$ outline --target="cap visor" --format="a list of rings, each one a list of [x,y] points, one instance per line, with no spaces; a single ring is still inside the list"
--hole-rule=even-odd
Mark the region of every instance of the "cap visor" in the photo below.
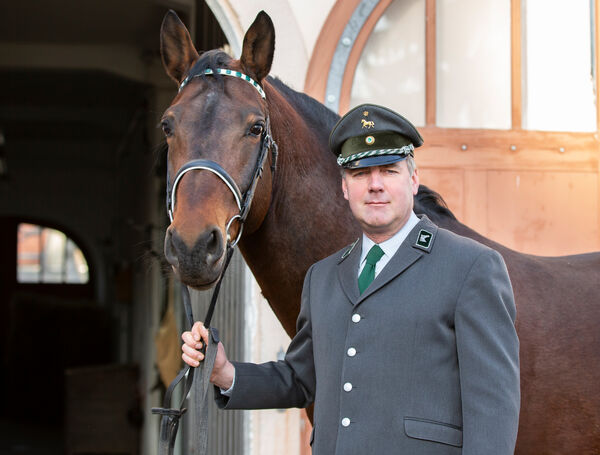
[[[352,161],[344,165],[343,167],[350,169],[378,166],[391,164],[406,159],[407,155],[384,155],[380,156],[374,156],[365,158],[358,160]]]

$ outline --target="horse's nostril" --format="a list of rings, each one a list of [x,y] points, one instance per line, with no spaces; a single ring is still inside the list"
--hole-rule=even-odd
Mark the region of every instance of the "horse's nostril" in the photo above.
[[[215,229],[210,233],[207,244],[207,248],[209,253],[215,252],[214,251],[218,245],[217,235],[218,231]]]
[[[172,234],[170,230],[168,230],[165,236],[164,253],[167,260],[172,266],[177,268],[179,266],[179,262],[177,254],[173,244]]]
[[[208,263],[213,263],[217,261],[221,257],[222,253],[222,239],[220,231],[218,228],[214,227],[207,233],[206,238],[206,258]]]

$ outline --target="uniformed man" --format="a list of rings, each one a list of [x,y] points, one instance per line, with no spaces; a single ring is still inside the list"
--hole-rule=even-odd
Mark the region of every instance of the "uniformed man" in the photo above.
[[[257,364],[229,362],[220,344],[211,379],[216,386],[218,406],[228,409],[305,407],[314,401],[314,427],[311,442],[314,455],[421,454],[507,455],[514,453],[520,403],[518,341],[514,325],[515,309],[513,293],[504,262],[498,253],[476,242],[435,226],[427,217],[413,214],[413,200],[420,183],[412,152],[424,142],[415,127],[402,116],[386,108],[368,104],[351,109],[333,128],[329,144],[343,170],[342,191],[363,231],[362,239],[315,264],[306,273],[296,334],[283,361]],[[197,350],[209,334],[200,322],[183,334],[183,360],[195,367],[204,356]]]

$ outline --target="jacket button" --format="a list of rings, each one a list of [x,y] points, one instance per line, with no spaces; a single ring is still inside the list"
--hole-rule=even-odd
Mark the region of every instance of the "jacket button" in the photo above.
[[[352,390],[353,386],[350,382],[346,382],[343,386],[344,391],[349,392]]]
[[[352,315],[352,322],[356,323],[360,322],[361,318],[362,317],[358,314],[356,313]]]
[[[350,347],[347,351],[347,355],[350,357],[354,357],[355,356],[357,351],[356,350],[354,347]]]
[[[349,418],[345,417],[346,418],[343,418],[341,422],[342,426],[347,427],[349,426],[351,422]]]

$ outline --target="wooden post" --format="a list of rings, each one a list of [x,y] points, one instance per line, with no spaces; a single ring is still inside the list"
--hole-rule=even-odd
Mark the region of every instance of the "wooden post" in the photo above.
[[[521,30],[522,32],[521,0],[511,0],[511,107],[512,129],[517,130],[522,129],[522,39]]]
[[[436,4],[435,0],[426,0],[426,126],[435,126],[436,122]]]

